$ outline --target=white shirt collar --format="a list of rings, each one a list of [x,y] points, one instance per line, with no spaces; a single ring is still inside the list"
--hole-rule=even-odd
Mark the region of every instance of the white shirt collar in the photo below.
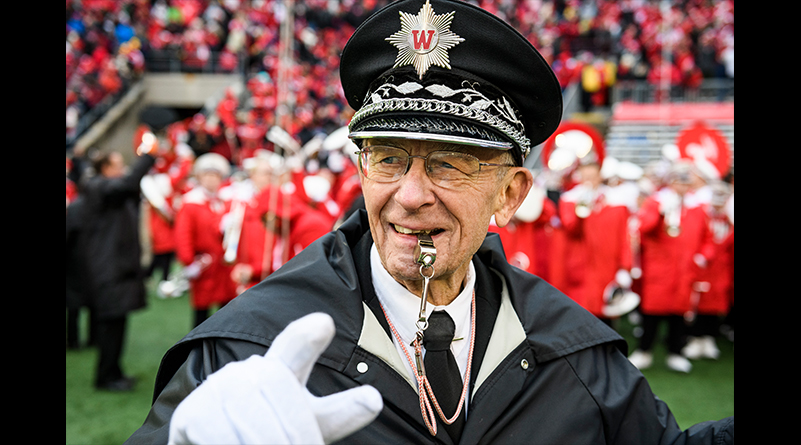
[[[418,318],[420,306],[420,298],[409,291],[399,283],[386,271],[381,262],[374,243],[371,249],[371,264],[373,284],[378,298],[383,307],[410,354],[414,353],[409,346],[414,339],[417,329],[416,322]],[[445,310],[455,322],[455,337],[464,339],[452,342],[451,350],[463,376],[465,370],[469,353],[469,344],[471,325],[471,305],[475,281],[475,273],[474,264],[470,262],[463,290],[450,304],[443,306],[436,306],[429,303],[426,308],[427,317],[436,310]],[[397,341],[393,335],[393,340],[400,351]],[[401,352],[403,362],[407,361]]]

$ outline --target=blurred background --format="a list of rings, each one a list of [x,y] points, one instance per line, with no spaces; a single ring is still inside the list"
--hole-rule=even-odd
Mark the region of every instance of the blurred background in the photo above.
[[[262,279],[309,243],[292,233],[296,214],[315,211],[324,232],[334,228],[361,204],[352,146],[343,130],[353,113],[343,96],[339,80],[339,54],[350,35],[384,0],[66,0],[67,347],[66,352],[66,442],[72,444],[122,443],[143,422],[150,405],[155,375],[163,353],[192,328],[197,316],[190,289],[190,260],[180,258],[173,229],[186,194],[201,186],[193,168],[196,160],[209,153],[221,156],[229,166],[218,195],[225,205],[217,231],[224,250],[234,250],[233,268],[244,255],[236,256],[236,203],[258,198],[252,186],[258,165],[267,164],[273,206],[277,192],[292,212],[266,207],[284,221],[273,233],[268,261],[260,257]],[[518,219],[501,233],[510,262],[543,277],[582,303],[569,273],[577,254],[566,242],[569,218],[579,214],[584,201],[567,192],[588,180],[581,176],[582,166],[597,164],[603,185],[615,188],[628,210],[626,234],[631,260],[624,266],[630,278],[604,290],[601,317],[628,339],[631,352],[640,348],[645,330],[641,308],[612,298],[629,292],[644,300],[641,277],[648,272],[642,260],[643,235],[637,223],[645,203],[667,185],[677,163],[692,165],[695,206],[705,211],[707,243],[686,254],[705,272],[692,278],[691,311],[681,314],[690,335],[713,338],[712,350],[683,352],[693,369],[678,370],[665,364],[672,352],[661,338],[668,336],[668,326],[658,326],[650,366],[641,366],[656,394],[668,402],[682,427],[734,414],[734,328],[733,229],[734,152],[734,1],[700,0],[471,0],[505,20],[526,36],[552,66],[563,88],[564,101],[563,125],[549,141],[533,149],[525,165],[535,173],[539,200],[522,208]],[[156,163],[141,179],[133,235],[138,244],[144,302],[126,313],[120,366],[135,384],[112,390],[95,388],[98,360],[96,303],[80,288],[75,256],[88,232],[78,210],[85,184],[100,175],[96,162],[104,153],[121,153],[128,174],[139,158],[135,155],[145,133],[155,133],[159,144]],[[713,329],[698,335],[689,328],[708,318]],[[703,303],[714,293],[724,302],[707,311]],[[566,201],[575,204],[574,214],[563,214]],[[250,286],[243,280],[235,282],[236,293]]]

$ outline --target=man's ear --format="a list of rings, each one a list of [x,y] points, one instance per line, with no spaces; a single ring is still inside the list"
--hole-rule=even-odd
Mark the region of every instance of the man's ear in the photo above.
[[[494,214],[495,222],[498,227],[502,227],[506,226],[525,199],[534,183],[533,174],[526,168],[518,167],[508,171],[508,176],[504,179],[504,183],[499,192],[499,207]]]

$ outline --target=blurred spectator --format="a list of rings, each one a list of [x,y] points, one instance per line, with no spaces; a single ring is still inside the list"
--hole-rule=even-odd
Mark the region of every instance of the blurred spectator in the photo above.
[[[82,278],[96,330],[96,340],[99,352],[95,383],[97,389],[114,390],[131,390],[136,380],[123,374],[121,362],[128,313],[146,306],[144,272],[141,266],[141,252],[139,230],[140,180],[156,162],[152,154],[155,148],[151,147],[141,155],[129,171],[125,165],[123,157],[119,152],[101,154],[94,162],[95,174],[83,181],[80,190],[84,205],[81,231],[78,240],[83,258],[79,267],[86,272]]]
[[[82,281],[85,272],[82,268],[83,264],[79,241],[83,224],[83,198],[78,194],[77,185],[69,176],[72,165],[71,159],[67,158],[66,199],[66,296],[67,318],[67,331],[66,335],[67,347],[74,350],[81,346],[79,323],[81,308],[87,306],[84,285]]]

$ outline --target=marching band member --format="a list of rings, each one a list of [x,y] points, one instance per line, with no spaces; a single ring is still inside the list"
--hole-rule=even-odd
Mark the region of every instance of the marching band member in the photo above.
[[[281,166],[269,159],[281,158],[278,154],[266,154],[255,159],[256,165],[251,176],[256,192],[245,208],[237,259],[232,272],[232,277],[239,287],[238,293],[250,288],[272,273],[318,238],[331,230],[331,220],[327,214],[311,207],[300,196],[293,182],[276,180],[273,175],[281,176]],[[286,232],[282,224],[288,224]]]
[[[712,199],[713,191],[712,184],[720,180],[720,174],[712,163],[705,158],[700,157],[692,159],[691,178],[691,188],[684,200],[692,207],[709,205]]]
[[[244,113],[246,119],[236,127],[236,136],[239,142],[239,148],[234,159],[238,159],[238,164],[241,164],[242,160],[254,157],[257,151],[266,149],[269,144],[266,138],[268,124],[254,109]]]
[[[691,309],[692,284],[696,279],[701,267],[705,266],[696,255],[705,241],[706,231],[702,207],[692,207],[683,202],[685,197],[691,190],[691,165],[684,161],[676,161],[667,176],[667,186],[657,191],[643,203],[638,215],[641,243],[642,267],[642,290],[640,310],[643,317],[643,334],[636,349],[628,359],[640,369],[651,367],[653,357],[651,352],[660,323],[668,323],[666,344],[668,351],[667,366],[673,370],[686,373],[691,372],[692,364],[680,354],[684,346],[685,316]]]
[[[332,187],[336,181],[335,175],[327,168],[323,168],[313,174],[299,174],[293,183],[296,187],[298,197],[302,199],[307,205],[315,209],[321,214],[326,216],[329,221],[329,227],[333,227],[337,220],[342,215],[342,210],[332,196]]]
[[[709,358],[716,359],[721,355],[714,339],[719,335],[721,321],[731,308],[731,296],[733,257],[734,229],[725,208],[731,194],[727,184],[717,181],[710,185],[712,195],[709,204],[704,206],[706,225],[710,233],[709,241],[699,253],[707,264],[696,281],[693,295],[698,297],[694,310],[695,316],[688,331],[689,336],[688,343],[682,351],[684,356],[691,359]]]
[[[218,194],[223,182],[230,174],[230,163],[222,156],[215,153],[207,153],[198,157],[194,165],[194,174],[198,185],[183,195],[181,207],[176,216],[175,229],[176,256],[183,265],[188,267],[205,254],[210,256],[209,264],[200,270],[197,276],[190,277],[190,303],[194,313],[193,325],[197,326],[206,319],[212,306],[223,306],[236,296],[236,289],[230,277],[231,266],[224,263],[223,236],[221,225],[223,216],[226,212],[226,205]]]
[[[632,254],[628,228],[630,213],[622,194],[604,184],[601,174],[601,164],[596,159],[580,164],[578,171],[581,183],[561,195],[558,210],[566,240],[565,252],[561,260],[565,262],[566,280],[560,289],[596,316],[608,323],[609,319],[603,312],[605,290],[612,283],[625,289],[631,288],[630,272],[632,261]]]
[[[180,205],[181,195],[189,190],[187,180],[191,174],[194,161],[194,155],[191,149],[185,142],[180,140],[176,131],[168,129],[166,138],[159,138],[159,147],[156,162],[150,172],[142,180],[140,184],[147,207],[150,243],[153,257],[147,273],[150,277],[156,268],[160,268],[162,272],[162,280],[167,280],[175,254],[174,222],[175,214]]]
[[[231,279],[237,284],[237,295],[262,280],[262,271],[265,236],[265,224],[259,217],[259,197],[269,186],[273,178],[274,166],[270,159],[277,155],[260,152],[258,155],[244,162],[246,166],[252,188],[252,192],[244,202],[243,212],[239,221],[240,227],[239,240],[236,247],[236,256],[231,273]]]

